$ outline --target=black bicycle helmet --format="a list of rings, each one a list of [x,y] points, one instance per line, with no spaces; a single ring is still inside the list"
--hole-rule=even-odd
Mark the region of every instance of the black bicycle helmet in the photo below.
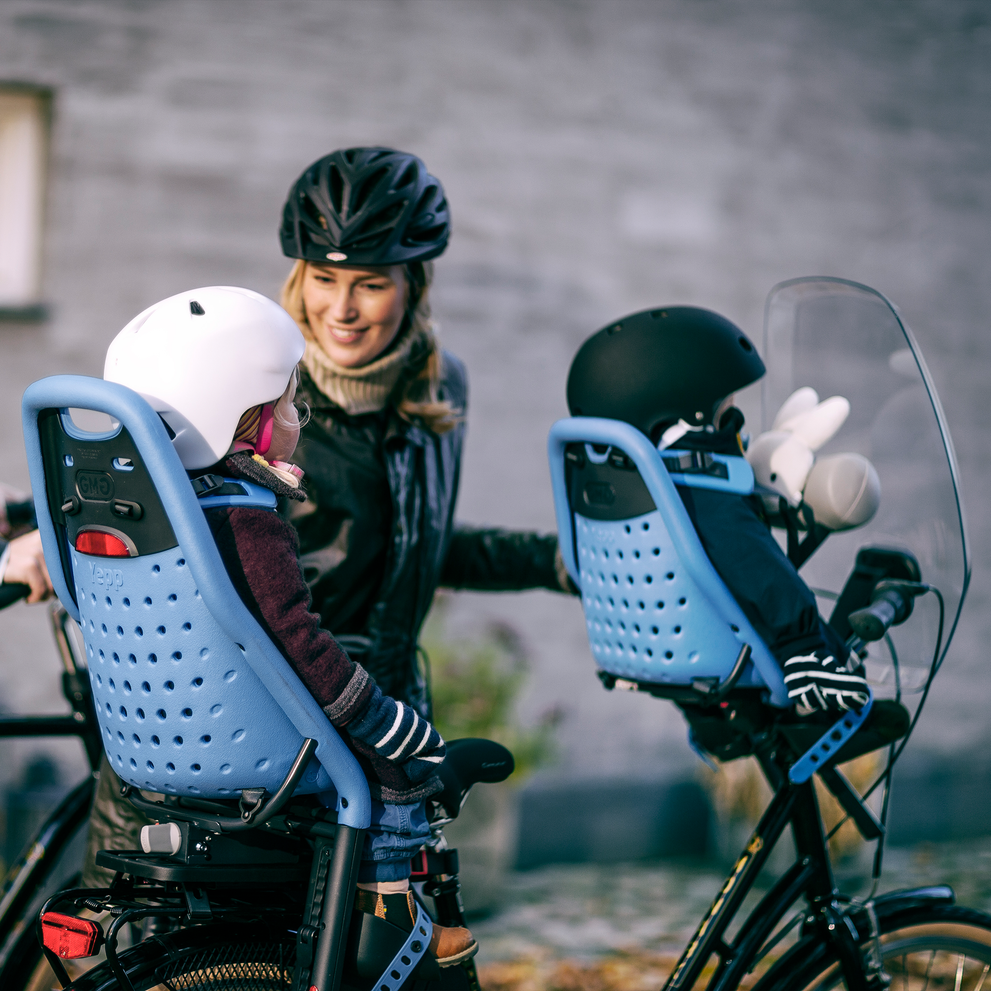
[[[293,258],[361,266],[381,266],[425,261],[440,255],[446,248],[450,230],[449,210],[442,185],[416,156],[383,147],[339,149],[309,166],[292,187],[284,208],[280,236],[284,254]]]
[[[766,369],[754,346],[738,326],[716,313],[699,307],[677,306],[637,312],[607,326],[584,342],[572,363],[567,384],[567,402],[572,415],[603,417],[628,422],[655,440],[661,429],[681,419],[694,426],[710,424],[720,402],[731,393],[759,379]]]

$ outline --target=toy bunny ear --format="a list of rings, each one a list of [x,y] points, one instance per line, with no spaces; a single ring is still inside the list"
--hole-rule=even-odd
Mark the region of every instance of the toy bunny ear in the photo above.
[[[791,505],[797,506],[802,498],[802,491],[814,461],[814,454],[801,438],[785,431],[770,431],[758,436],[751,444],[746,454],[747,459],[753,469],[755,478],[758,484],[785,497]]]
[[[799,413],[780,423],[778,429],[789,432],[803,440],[811,450],[816,451],[834,436],[848,417],[850,410],[850,402],[842,396],[834,396],[819,403],[812,408]]]
[[[782,425],[787,421],[798,415],[814,408],[819,401],[818,395],[813,388],[806,386],[798,389],[787,398],[779,410],[772,425],[771,430],[775,431],[785,429]]]

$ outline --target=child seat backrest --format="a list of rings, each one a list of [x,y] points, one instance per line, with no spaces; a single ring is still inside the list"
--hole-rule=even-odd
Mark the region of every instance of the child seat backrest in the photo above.
[[[317,740],[317,749],[296,793],[338,792],[340,821],[360,828],[368,824],[368,786],[357,763],[306,688],[240,600],[226,572],[197,497],[171,443],[163,421],[140,396],[123,386],[80,376],[56,376],[34,383],[25,393],[22,411],[39,526],[56,593],[83,631],[91,685],[106,754],[117,775],[135,787],[156,792],[212,798],[237,798],[243,789],[265,788],[271,794],[281,786],[305,738]],[[101,411],[120,422],[117,428],[99,435],[80,430],[68,416],[68,407]],[[274,493],[244,483],[245,495],[232,498],[275,509]]]
[[[674,483],[744,493],[753,490],[753,476],[745,459],[666,450],[662,456],[643,433],[623,421],[576,416],[556,422],[549,435],[549,454],[561,552],[569,574],[580,588],[591,650],[599,667],[610,675],[632,681],[686,687],[700,679],[727,679],[745,643],[751,648],[751,659],[737,686],[766,687],[771,704],[784,707],[789,703],[779,667],[706,556]]]

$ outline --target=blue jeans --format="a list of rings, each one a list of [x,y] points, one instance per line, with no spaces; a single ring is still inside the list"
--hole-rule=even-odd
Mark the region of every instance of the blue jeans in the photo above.
[[[409,877],[411,870],[410,859],[431,836],[423,801],[409,805],[384,804],[371,799],[371,823],[364,840],[358,879],[362,883],[402,880]]]

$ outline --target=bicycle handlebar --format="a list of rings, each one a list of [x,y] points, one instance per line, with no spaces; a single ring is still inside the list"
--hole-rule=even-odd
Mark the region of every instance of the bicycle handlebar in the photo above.
[[[878,583],[874,591],[870,605],[849,614],[848,621],[854,633],[867,643],[880,640],[891,626],[901,624],[911,615],[913,598],[929,590],[929,586],[925,583],[894,580],[885,580]]]
[[[20,583],[0,583],[0,610],[28,596],[31,590],[29,585]]]

